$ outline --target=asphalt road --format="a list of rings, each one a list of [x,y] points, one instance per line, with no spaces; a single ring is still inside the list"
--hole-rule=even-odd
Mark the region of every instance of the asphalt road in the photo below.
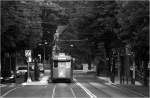
[[[106,82],[97,78],[94,74],[94,73],[89,74],[81,73],[75,73],[74,76],[74,81],[71,83],[65,83],[65,81],[60,81],[57,83],[51,83],[51,82],[46,85],[31,85],[11,84],[1,87],[1,96],[5,98],[13,97],[16,98],[22,98],[26,97],[31,98],[31,97],[40,98],[101,98],[105,97],[109,98],[112,97],[116,98],[117,97],[121,98],[134,97],[141,97],[138,93],[134,93],[130,91],[122,89],[112,85],[107,84]]]

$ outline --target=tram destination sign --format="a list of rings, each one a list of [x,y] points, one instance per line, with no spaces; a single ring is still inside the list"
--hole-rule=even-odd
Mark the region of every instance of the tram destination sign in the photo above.
[[[27,62],[31,62],[32,60],[31,54],[31,50],[25,50],[25,55],[27,58]]]

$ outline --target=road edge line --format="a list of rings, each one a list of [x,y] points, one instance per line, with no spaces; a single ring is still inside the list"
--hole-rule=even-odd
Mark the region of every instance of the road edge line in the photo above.
[[[19,88],[22,88],[23,86],[19,87],[17,87],[10,90],[5,93],[1,96],[3,98],[4,97],[13,91]]]
[[[74,98],[78,98],[75,96],[75,94],[72,88],[70,88],[72,93],[74,97]]]
[[[56,84],[53,89],[53,90],[51,98],[54,98],[55,94]]]

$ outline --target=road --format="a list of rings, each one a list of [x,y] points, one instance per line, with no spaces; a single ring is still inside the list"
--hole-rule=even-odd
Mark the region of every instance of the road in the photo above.
[[[94,73],[87,74],[83,73],[75,73],[74,76],[74,81],[71,83],[65,83],[65,81],[61,81],[57,83],[51,83],[51,82],[45,85],[23,85],[19,84],[15,85],[13,84],[1,87],[2,88],[1,91],[2,97],[6,98],[10,97],[19,98],[29,97],[28,98],[34,97],[39,98],[93,98],[108,97],[106,98],[115,97],[113,98],[119,97],[123,98],[130,97],[141,97],[138,93],[134,93],[130,91],[122,89],[112,85],[107,84],[106,82],[97,78]]]

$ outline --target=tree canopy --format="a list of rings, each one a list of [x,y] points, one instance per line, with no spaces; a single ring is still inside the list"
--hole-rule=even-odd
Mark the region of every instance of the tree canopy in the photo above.
[[[149,35],[148,37],[149,27],[149,0],[141,1],[104,1],[52,1],[47,0],[41,1],[28,1],[24,0],[22,1],[2,1],[2,18],[1,16],[2,23],[2,51],[7,50],[14,50],[22,48],[33,47],[39,42],[42,40],[46,40],[49,42],[53,42],[53,35],[55,32],[58,25],[65,25],[67,26],[66,30],[62,33],[61,38],[66,40],[70,39],[81,40],[87,40],[83,42],[74,43],[80,55],[81,51],[89,55],[95,55],[97,51],[102,49],[98,48],[105,46],[107,53],[109,49],[116,47],[120,47],[122,45],[130,43],[134,51],[140,51],[144,47],[147,52],[148,46]],[[103,42],[105,44],[99,44]],[[68,43],[71,44],[73,43]]]
[[[141,50],[145,53],[142,49],[143,47],[147,47],[147,48],[143,48],[148,52],[148,43],[149,38],[148,34],[149,30],[149,2],[148,0],[142,1],[121,1],[117,0],[115,1],[82,1],[73,1],[69,2],[65,1],[61,2],[54,2],[56,3],[63,7],[69,18],[68,25],[68,27],[61,37],[63,39],[77,39],[81,40],[84,39],[88,39],[88,41],[81,44],[81,43],[77,45],[79,50],[85,52],[85,54],[96,54],[97,50],[102,50],[97,47],[104,47],[98,45],[104,45],[106,49],[106,54],[109,54],[109,49],[114,48],[124,47],[126,44],[130,44],[132,48],[132,51],[141,51]],[[101,43],[105,42],[104,43],[106,44],[99,44]],[[139,53],[137,54],[143,54],[141,53],[137,52]]]
[[[103,42],[110,43],[108,45],[110,46],[114,39],[116,39],[115,29],[118,28],[117,17],[116,19],[115,15],[117,12],[116,7],[117,9],[117,3],[114,1],[105,1],[107,2],[99,1],[74,1],[70,2],[59,2],[60,6],[64,7],[65,10],[69,18],[68,25],[68,27],[61,37],[63,39],[68,39],[87,40],[84,42],[71,42],[74,43],[77,49],[73,49],[78,51],[80,56],[84,56],[85,59],[87,56],[88,55],[96,55],[98,51],[98,49],[100,53],[100,46],[97,45],[103,45],[101,46],[102,48],[104,44],[98,44]],[[82,54],[80,53],[82,50]]]
[[[30,2],[12,1],[2,1],[2,10],[1,8],[2,18],[1,16],[2,23],[1,28],[2,26],[2,36],[1,34],[2,40],[2,51],[10,51],[15,50],[28,48],[35,47],[36,42],[40,40],[42,36],[42,32],[41,21],[40,16],[41,12],[37,3],[36,2],[28,1]]]
[[[2,1],[1,14],[2,12],[1,22],[2,32],[1,36],[2,40],[2,51],[12,52],[17,50],[26,49],[32,49],[36,47],[38,42],[42,42],[42,40],[47,40],[48,42],[52,42],[53,38],[53,34],[55,33],[57,26],[57,25],[61,24],[65,24],[66,23],[60,20],[62,20],[66,17],[65,16],[62,8],[58,5],[49,1],[35,1],[37,0],[30,1],[23,0],[19,1]]]
[[[147,0],[144,1],[133,1],[119,2],[120,7],[119,5],[118,14],[116,15],[118,18],[118,23],[121,25],[120,32],[117,33],[121,40],[126,43],[131,45],[131,50],[138,56],[136,57],[141,57],[141,59],[149,58],[149,40],[149,1]]]

